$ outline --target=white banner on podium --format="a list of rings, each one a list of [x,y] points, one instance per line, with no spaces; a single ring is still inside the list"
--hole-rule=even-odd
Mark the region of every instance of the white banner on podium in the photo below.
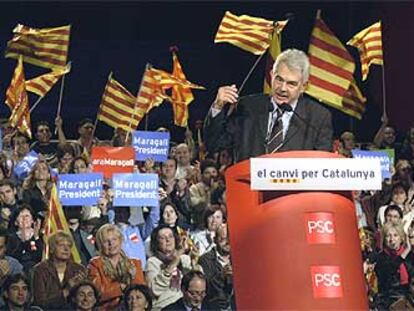
[[[251,189],[254,190],[380,190],[382,180],[380,160],[376,159],[324,158],[251,158],[250,163]]]

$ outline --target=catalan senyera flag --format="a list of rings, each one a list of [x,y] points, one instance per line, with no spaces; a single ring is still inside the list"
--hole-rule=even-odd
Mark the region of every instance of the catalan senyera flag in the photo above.
[[[276,24],[275,30],[273,31],[271,43],[269,48],[267,57],[266,62],[265,73],[264,86],[264,90],[263,90],[265,94],[271,94],[271,72],[275,61],[277,57],[281,52],[281,33],[283,29],[287,25],[288,20],[283,21],[278,21]]]
[[[62,76],[70,72],[71,68],[70,64],[69,64],[61,69],[59,68],[47,73],[26,81],[26,90],[36,94],[40,97],[44,97],[57,82]]]
[[[173,85],[172,88],[172,96],[171,94],[174,117],[174,124],[178,126],[187,127],[189,115],[188,106],[194,99],[191,89],[192,88],[204,89],[204,87],[198,86],[191,83],[191,85],[187,87],[180,84]],[[181,81],[188,81],[184,73],[181,65],[176,54],[173,51],[173,70],[172,75]]]
[[[318,13],[312,33],[308,52],[310,63],[310,73],[308,86],[306,93],[312,96],[326,104],[338,109],[342,108],[343,97],[348,90],[353,79],[353,75],[355,68],[355,64],[353,58],[344,46],[322,20]]]
[[[362,80],[366,80],[369,72],[369,68],[371,64],[383,65],[382,35],[381,26],[381,21],[380,21],[364,29],[358,33],[346,43],[358,49],[360,55],[361,63]]]
[[[149,65],[147,65],[143,75],[140,88],[137,95],[135,108],[137,113],[141,118],[153,108],[159,106],[165,100],[172,102],[171,97],[166,94],[165,90],[171,86],[167,87],[167,85],[172,85],[175,79],[169,74],[161,70],[156,69]],[[161,77],[165,77],[164,86],[161,83],[163,78]]]
[[[47,28],[37,29],[18,24],[13,30],[14,37],[9,41],[8,40],[5,56],[7,58],[18,58],[19,54],[23,56],[23,61],[34,65],[46,68],[64,68],[66,65],[69,46],[70,32],[70,25],[52,28]]]
[[[43,259],[48,259],[49,255],[49,249],[47,241],[48,237],[59,230],[61,230],[67,233],[71,234],[63,209],[59,200],[57,191],[56,184],[53,184],[47,213],[44,224],[44,241],[46,246],[43,252]],[[80,255],[74,243],[71,249],[72,258],[74,262],[79,263],[81,262]]]
[[[227,10],[219,26],[214,42],[217,43],[229,43],[256,55],[260,55],[264,53],[270,45],[272,33],[273,33],[274,25],[273,21],[268,20],[261,18],[245,15],[237,16],[228,11]]]
[[[135,130],[143,116],[135,112],[136,97],[131,94],[126,88],[113,78],[112,72],[108,78],[102,98],[99,111],[97,117],[97,119],[115,128],[121,128],[127,131]]]
[[[12,127],[16,127],[20,132],[26,135],[30,138],[32,137],[31,128],[31,124],[29,108],[29,103],[27,94],[25,86],[25,78],[24,74],[23,61],[22,57],[19,57],[17,63],[11,82],[6,92],[6,99],[5,101],[11,111],[9,122]]]
[[[355,79],[353,79],[349,88],[345,94],[343,99],[341,111],[360,120],[362,119],[362,115],[365,111],[365,107],[366,99],[358,87],[356,83]]]

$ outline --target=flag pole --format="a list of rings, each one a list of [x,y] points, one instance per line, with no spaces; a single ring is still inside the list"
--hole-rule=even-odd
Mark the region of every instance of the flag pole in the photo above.
[[[238,94],[239,96],[244,87],[246,83],[262,58],[264,56],[265,52],[263,52],[257,59],[256,61],[250,69],[248,73],[244,79],[238,91]]]
[[[29,113],[32,113],[33,111],[44,97],[45,96],[40,96],[36,101],[31,108],[30,107]]]
[[[137,107],[138,102],[139,94],[143,85],[144,77],[145,74],[147,70],[148,70],[153,66],[149,63],[147,63],[145,67],[144,74],[143,74],[141,79],[140,84],[136,98],[136,99],[133,112],[131,115],[129,126],[128,125],[129,129],[127,132],[124,143],[125,145],[129,137],[131,131],[130,131],[134,114]],[[147,126],[146,124],[145,130],[147,130]],[[147,118],[145,119],[147,120]],[[147,125],[147,121],[146,122]]]

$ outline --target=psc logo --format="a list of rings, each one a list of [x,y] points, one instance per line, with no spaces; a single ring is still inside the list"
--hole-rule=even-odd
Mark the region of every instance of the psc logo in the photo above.
[[[315,298],[339,298],[343,296],[343,291],[342,280],[339,266],[311,266],[311,272],[313,292]]]
[[[305,213],[305,228],[307,239],[308,244],[332,244],[336,243],[335,226],[334,217],[332,213],[322,212],[314,212],[310,213]]]

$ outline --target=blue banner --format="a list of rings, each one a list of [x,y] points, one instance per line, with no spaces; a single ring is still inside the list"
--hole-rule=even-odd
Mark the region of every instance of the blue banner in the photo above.
[[[14,173],[18,179],[22,180],[22,179],[26,178],[28,174],[31,170],[38,160],[38,155],[35,151],[31,151],[19,162],[18,162],[14,168]]]
[[[114,195],[113,206],[159,206],[159,195],[158,174],[114,174],[112,179],[113,185]]]
[[[153,158],[156,162],[163,162],[167,159],[169,152],[170,133],[166,132],[135,131],[134,130],[132,140],[132,145],[135,151],[135,159],[140,161],[144,161],[149,158]]]
[[[58,180],[58,195],[62,205],[68,206],[79,205],[92,205],[96,204],[101,195],[103,182],[103,173],[84,173],[82,174],[65,174],[59,175]]]
[[[382,179],[391,178],[391,167],[392,163],[388,153],[385,151],[367,151],[363,150],[353,149],[352,152],[353,158],[361,158],[376,159],[380,159],[381,167]]]

